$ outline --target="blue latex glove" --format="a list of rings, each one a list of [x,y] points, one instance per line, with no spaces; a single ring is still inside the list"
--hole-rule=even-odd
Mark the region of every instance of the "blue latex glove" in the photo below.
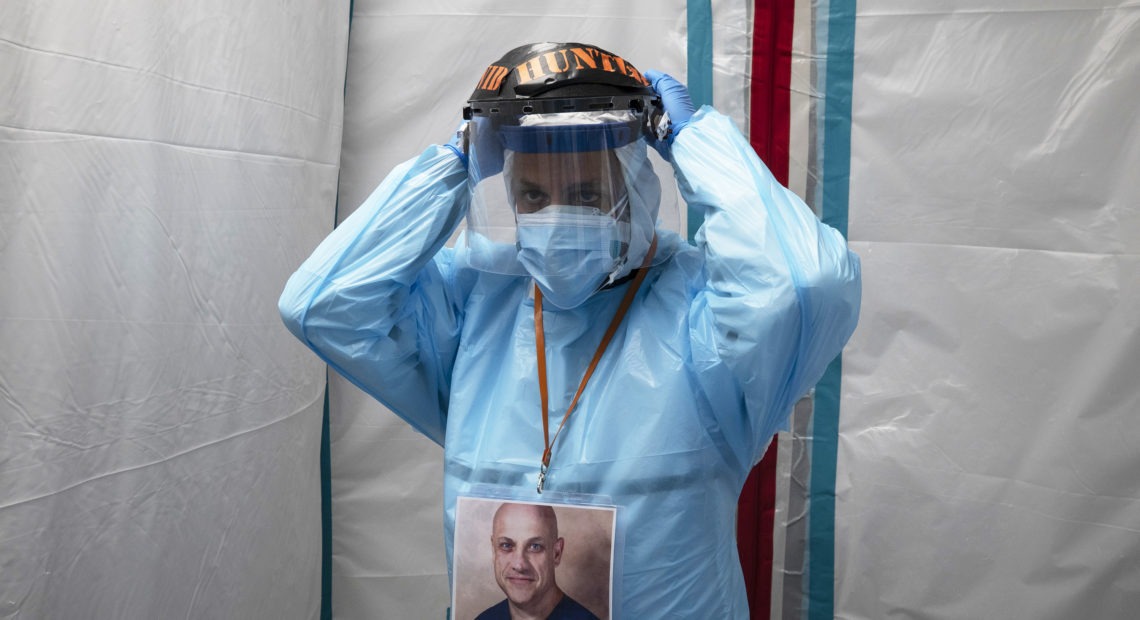
[[[670,75],[654,70],[648,70],[644,75],[660,98],[665,109],[670,124],[669,131],[662,145],[660,140],[654,146],[664,158],[669,159],[667,154],[672,142],[682,129],[686,126],[696,110],[686,87]]]
[[[466,132],[467,121],[462,121],[452,134],[450,140],[445,146],[453,151],[462,162],[465,168],[467,166],[468,160],[467,156],[464,150],[464,139]]]

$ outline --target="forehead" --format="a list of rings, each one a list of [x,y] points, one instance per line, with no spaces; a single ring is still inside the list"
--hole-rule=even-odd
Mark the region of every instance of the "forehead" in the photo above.
[[[543,512],[537,507],[526,505],[508,505],[498,512],[494,520],[494,535],[520,539],[553,536],[553,525]]]
[[[521,180],[535,182],[551,179],[571,179],[596,180],[610,176],[620,165],[616,155],[612,150],[566,153],[527,153],[517,152],[513,154],[511,165],[514,178]]]

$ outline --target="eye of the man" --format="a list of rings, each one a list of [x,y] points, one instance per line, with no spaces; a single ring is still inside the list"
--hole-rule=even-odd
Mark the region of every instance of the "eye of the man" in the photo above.
[[[520,212],[527,213],[531,213],[539,210],[550,204],[550,197],[548,193],[538,186],[526,183],[517,190],[516,197],[517,202],[516,207]]]
[[[523,199],[527,202],[533,204],[542,203],[547,201],[548,197],[545,192],[535,189],[528,189],[523,192]]]
[[[498,544],[498,548],[502,551],[508,552],[513,550],[515,546],[514,541],[500,541]]]
[[[572,197],[573,203],[582,206],[598,206],[602,200],[603,196],[598,185],[594,184],[583,184],[572,187],[567,193]]]
[[[540,542],[531,542],[528,546],[528,550],[532,552],[542,552],[546,547]]]

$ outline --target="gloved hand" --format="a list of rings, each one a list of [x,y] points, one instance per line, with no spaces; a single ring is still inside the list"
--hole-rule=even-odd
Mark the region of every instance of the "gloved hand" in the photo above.
[[[468,121],[461,121],[459,125],[452,134],[450,139],[445,146],[453,151],[459,158],[466,168],[468,161],[467,155],[465,151],[466,147],[466,131]]]
[[[686,126],[696,110],[686,87],[670,75],[654,70],[648,70],[644,75],[660,98],[665,109],[669,130],[663,139],[658,139],[653,145],[665,159],[670,160],[668,153],[673,141],[682,129]]]

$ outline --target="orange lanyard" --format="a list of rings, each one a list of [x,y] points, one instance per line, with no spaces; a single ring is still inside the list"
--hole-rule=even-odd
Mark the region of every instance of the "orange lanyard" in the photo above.
[[[540,289],[535,285],[535,312],[534,316],[538,374],[545,448],[542,456],[536,492],[542,493],[552,454],[554,444],[574,409],[590,378],[628,310],[646,275],[657,246],[657,238],[655,234],[649,249],[644,259],[608,327],[580,383],[579,387],[561,421],[553,439],[549,436],[549,414],[544,331],[542,313],[542,297]]]

